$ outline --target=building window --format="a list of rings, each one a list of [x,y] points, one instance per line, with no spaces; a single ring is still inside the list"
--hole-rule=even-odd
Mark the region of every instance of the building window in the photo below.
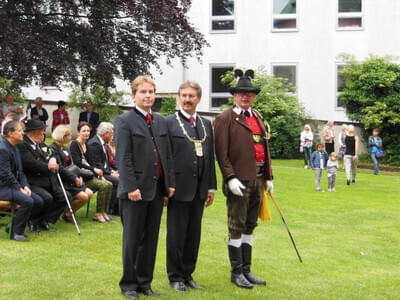
[[[343,69],[344,65],[340,64],[338,64],[336,68],[337,75],[336,84],[336,108],[343,108],[343,104],[341,102],[339,98],[339,96],[343,90],[345,86],[345,82],[343,76],[340,75],[340,71]]]
[[[272,72],[274,76],[286,79],[288,83],[292,85],[296,88],[297,84],[297,66],[294,64],[283,64],[285,65],[279,64],[274,64],[272,67]]]
[[[219,108],[223,105],[228,104],[229,99],[231,95],[228,91],[229,86],[225,84],[221,83],[221,77],[227,72],[233,70],[234,66],[211,66],[211,104],[210,102],[211,108]]]
[[[297,17],[296,0],[273,0],[273,31],[290,31],[297,30]]]
[[[363,5],[362,0],[338,0],[338,14],[337,27],[340,29],[362,29],[363,25]]]
[[[212,2],[211,32],[233,32],[235,29],[234,8],[235,4],[235,0],[211,0]]]

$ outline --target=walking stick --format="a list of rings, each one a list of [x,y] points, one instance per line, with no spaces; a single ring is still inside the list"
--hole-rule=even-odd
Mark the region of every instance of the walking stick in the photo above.
[[[276,209],[278,212],[285,226],[291,240],[295,250],[301,264],[303,262],[299,252],[297,248],[296,244],[290,230],[286,222],[282,212],[277,202],[271,192],[269,191],[268,193],[272,200]]]
[[[81,235],[81,233],[74,214],[70,203],[67,195],[63,184],[60,175],[58,171],[57,173],[57,177],[61,186],[63,192],[70,212],[75,226],[77,231],[78,235]]]

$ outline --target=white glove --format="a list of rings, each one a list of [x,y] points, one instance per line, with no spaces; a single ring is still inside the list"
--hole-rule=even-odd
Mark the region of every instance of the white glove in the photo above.
[[[267,192],[270,192],[272,194],[274,190],[274,188],[273,181],[271,180],[267,180],[266,183],[266,188]]]
[[[228,185],[229,189],[234,195],[239,196],[243,196],[242,189],[245,189],[245,187],[237,178],[233,178],[228,181]]]

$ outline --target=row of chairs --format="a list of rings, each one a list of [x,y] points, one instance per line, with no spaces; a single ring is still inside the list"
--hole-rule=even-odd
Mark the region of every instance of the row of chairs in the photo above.
[[[8,238],[11,239],[12,237],[12,226],[15,213],[15,209],[16,210],[14,205],[11,201],[7,201],[3,200],[0,199],[0,216],[7,217],[9,217],[8,222],[9,229]],[[90,200],[87,204],[86,213],[86,218],[88,218],[89,214],[90,204]]]

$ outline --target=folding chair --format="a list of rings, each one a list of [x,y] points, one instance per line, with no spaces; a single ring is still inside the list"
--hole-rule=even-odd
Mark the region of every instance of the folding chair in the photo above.
[[[9,225],[9,229],[8,238],[11,239],[12,239],[12,226],[14,218],[15,212],[15,208],[12,202],[3,200],[0,199],[0,215],[5,216],[9,216],[10,218],[10,220],[8,224]]]

